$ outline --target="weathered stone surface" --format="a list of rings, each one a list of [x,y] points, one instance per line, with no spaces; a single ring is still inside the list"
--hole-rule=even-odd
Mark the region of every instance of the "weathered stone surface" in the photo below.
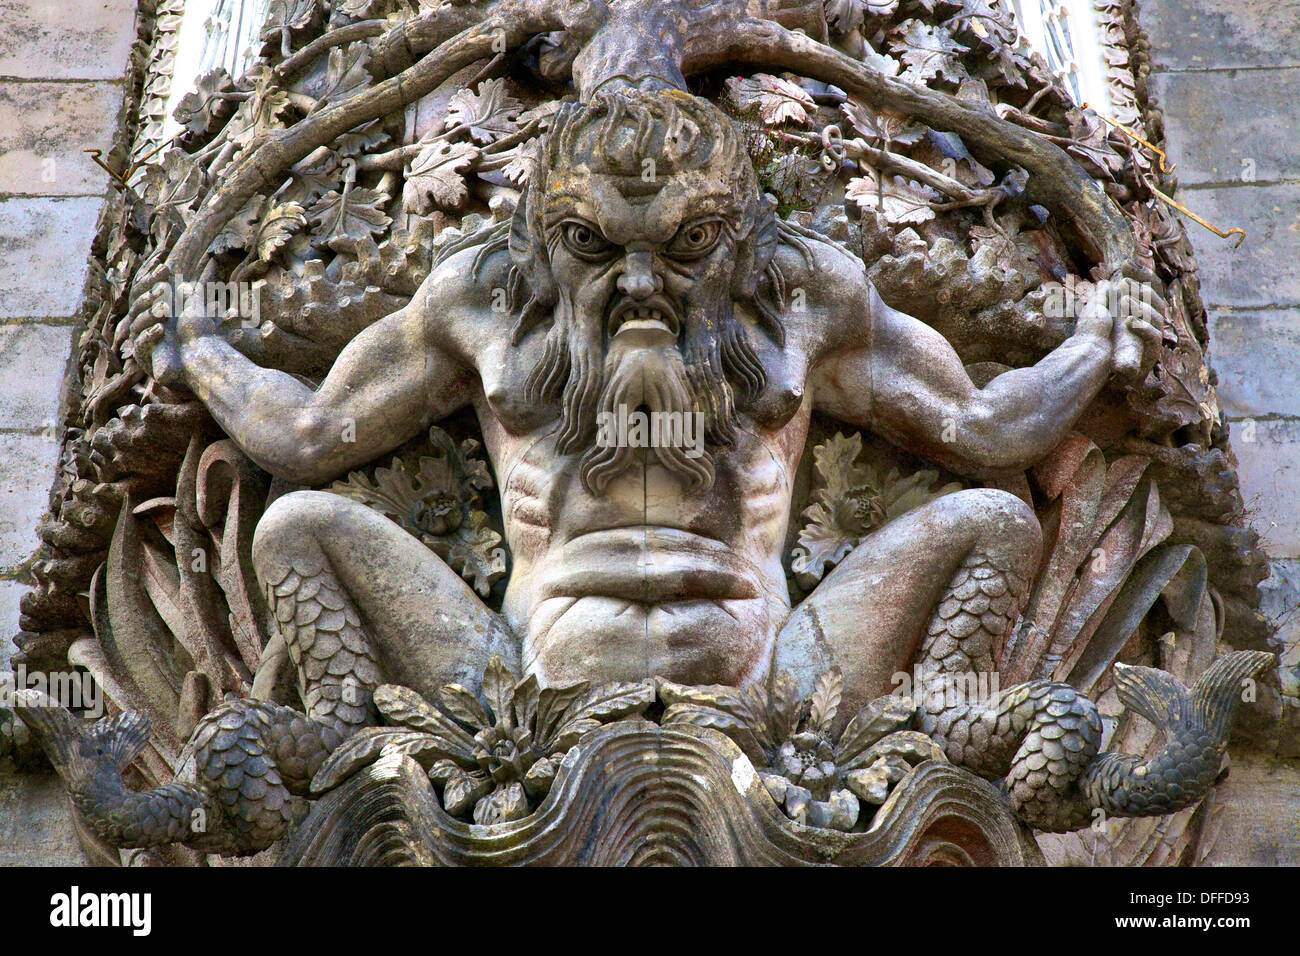
[[[453,820],[441,811],[426,772],[409,757],[391,752],[323,798],[285,843],[285,862],[300,865],[783,865],[926,865],[940,861],[960,865],[1031,865],[1042,860],[1031,840],[1025,839],[994,786],[940,761],[924,763],[904,779],[887,804],[890,812],[868,831],[851,834],[796,824],[777,811],[746,757],[715,732],[693,728],[664,729],[633,721],[599,729],[565,760],[569,771],[540,811],[488,839],[484,829]]]
[[[1281,649],[1280,664],[1285,669],[1290,669],[1292,673],[1283,675],[1282,692],[1288,696],[1300,697],[1300,673],[1294,669],[1300,668],[1300,559],[1287,558],[1273,561],[1271,565],[1271,576],[1260,584],[1261,600],[1260,613],[1277,625],[1276,640]]]
[[[134,32],[133,27],[136,5],[133,0],[0,0],[0,35],[6,38],[0,53],[0,76],[51,79],[119,79],[124,75]]]
[[[76,834],[62,782],[52,773],[0,777],[0,866],[84,866],[87,862]]]
[[[1300,557],[1300,510],[1277,507],[1277,502],[1300,502],[1300,419],[1256,420],[1254,441],[1245,441],[1244,429],[1239,423],[1234,432],[1234,449],[1239,460],[1242,498],[1253,526],[1259,531],[1264,549],[1273,558]]]
[[[1291,66],[1300,65],[1300,0],[1225,2],[1221,0],[1144,0],[1140,4],[1140,19],[1152,42],[1152,56],[1156,70],[1204,70],[1217,68]],[[1178,122],[1184,122],[1186,117],[1178,116]]]
[[[74,331],[71,327],[18,323],[0,326],[0,380],[5,384],[0,393],[0,429],[40,429],[57,427],[60,422],[60,409],[64,396]]]
[[[1183,187],[1204,183],[1229,184],[1293,179],[1300,164],[1300,141],[1282,131],[1278,118],[1290,115],[1300,97],[1300,67],[1294,69],[1155,74],[1152,78],[1153,89],[1167,115],[1178,119],[1166,125],[1168,151]]]
[[[1216,311],[1211,316],[1211,345],[1207,360],[1219,375],[1218,393],[1221,406],[1231,418],[1254,418],[1273,415],[1300,416],[1300,325],[1300,309]]]
[[[9,580],[0,580],[0,672],[6,670],[10,661],[17,649],[12,640],[13,635],[18,632],[17,624],[19,616],[19,603],[23,594],[27,589],[21,582]]]
[[[35,529],[47,507],[54,466],[58,459],[59,445],[53,436],[8,433],[0,435],[0,573],[11,572],[25,561],[39,544]]]
[[[0,81],[0,192],[30,195],[101,195],[109,176],[84,150],[95,147],[107,154],[117,128],[123,88],[118,84],[104,82],[68,83],[5,81]]]
[[[1220,834],[1206,861],[1206,865],[1259,866],[1300,866],[1300,769],[1295,762],[1287,763],[1251,754],[1233,755],[1228,779],[1217,790],[1215,810],[1222,813]]]
[[[1295,268],[1300,259],[1300,183],[1179,190],[1176,199],[1221,229],[1240,227],[1247,231],[1247,239],[1239,248],[1233,249],[1235,238],[1225,241],[1189,223],[1201,276],[1203,295],[1207,306],[1228,305],[1242,307],[1280,305],[1300,305],[1300,271]]]
[[[0,318],[20,317],[71,316],[78,311],[88,268],[87,259],[102,199],[90,196],[61,198],[0,198]]]

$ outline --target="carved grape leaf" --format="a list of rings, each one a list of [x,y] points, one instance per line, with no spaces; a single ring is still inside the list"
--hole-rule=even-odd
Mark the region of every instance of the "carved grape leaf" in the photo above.
[[[266,263],[298,232],[307,225],[306,212],[300,204],[291,202],[271,206],[266,198],[258,196],[248,202],[213,241],[211,250],[218,254],[234,250],[247,250],[251,259]]]
[[[972,155],[958,135],[939,131],[931,131],[921,150],[913,152],[912,157],[973,188],[984,188],[992,185],[996,178],[995,174]]]
[[[905,65],[904,79],[921,84],[934,77],[958,84],[969,77],[959,59],[961,54],[969,52],[969,48],[953,39],[945,29],[913,18],[891,31],[889,45]]]
[[[271,0],[268,11],[268,21],[272,29],[286,28],[299,29],[308,25],[311,21],[319,6],[319,0]]]
[[[959,12],[962,8],[961,0],[912,0],[913,5],[930,14],[940,13],[940,15]]]
[[[847,556],[857,544],[859,537],[844,533],[838,526],[830,509],[819,503],[807,507],[802,516],[809,522],[798,536],[798,546],[792,550],[791,568],[800,579],[807,575],[815,581],[821,579],[827,568],[835,566]]]
[[[258,259],[268,263],[296,233],[307,226],[306,210],[299,203],[289,202],[270,207],[257,226],[251,249]]]
[[[302,30],[311,25],[319,10],[321,0],[272,0],[268,8],[262,36],[262,40],[268,40],[278,34],[281,42],[281,55],[287,59],[291,52],[291,36],[294,31]]]
[[[1123,157],[1110,146],[1108,141],[1109,129],[1099,115],[1090,109],[1070,109],[1066,115],[1070,134],[1068,140],[1062,141],[1068,153],[1081,161],[1085,168],[1095,175],[1108,178],[1117,174],[1123,167]]]
[[[1016,28],[1007,11],[1001,5],[1000,0],[962,0],[962,11],[943,25],[954,34],[961,30],[971,35],[978,41],[991,48],[1001,48],[1015,47],[1017,40]]]
[[[916,144],[925,134],[925,127],[913,122],[909,117],[883,110],[874,111],[854,101],[847,101],[840,106],[842,111],[848,119],[853,129],[871,143],[880,144],[896,143],[906,145]]]
[[[512,157],[502,170],[502,174],[510,181],[521,186],[529,180],[537,166],[540,158],[540,138],[533,138],[512,149]]]
[[[386,194],[367,188],[344,189],[343,193],[333,189],[315,201],[308,210],[309,221],[313,226],[311,233],[313,246],[334,248],[337,243],[353,242],[383,232],[393,220],[381,208],[390,200]]]
[[[384,144],[390,137],[377,118],[339,137],[332,143],[332,152],[342,158],[347,158],[371,151]]]
[[[259,83],[259,91],[251,98],[241,102],[227,130],[227,134],[231,141],[241,148],[246,149],[275,129],[283,128],[287,117],[293,112],[288,93]]]
[[[309,204],[329,191],[338,189],[341,184],[342,167],[337,157],[331,154],[320,162],[309,167],[297,167],[292,170],[292,176],[289,185],[281,191],[281,195],[303,204]]]
[[[1008,14],[989,0],[966,0],[963,13],[944,24],[951,32],[979,48],[997,67],[1005,85],[1028,89],[1025,77],[1030,62],[1020,51],[1016,29]]]
[[[760,73],[747,78],[731,77],[726,82],[728,93],[733,102],[741,109],[757,108],[762,121],[770,125],[779,125],[787,121],[802,125],[808,122],[810,112],[815,109],[815,103],[811,95],[800,86],[782,78]]]
[[[485,145],[511,134],[519,128],[523,104],[507,92],[505,79],[495,78],[481,82],[477,92],[466,89],[458,90],[450,99],[447,116],[444,123],[444,132],[459,128],[467,131],[474,142]]]
[[[266,202],[266,196],[256,196],[251,199],[231,219],[210,245],[210,250],[217,255],[236,250],[247,250],[252,244],[256,226]]]
[[[236,102],[224,95],[236,92],[233,80],[224,68],[218,68],[203,75],[196,82],[195,89],[182,97],[174,112],[174,117],[186,130],[187,142],[197,145],[210,139],[233,114]]]
[[[328,103],[345,99],[368,87],[372,79],[366,68],[370,58],[370,48],[365,42],[356,42],[345,47],[336,47],[330,51],[324,80],[312,94],[317,100],[315,110]]]
[[[450,143],[444,140],[434,140],[421,150],[407,175],[403,196],[405,210],[416,215],[427,215],[435,209],[457,209],[468,199],[468,189],[462,171],[478,160],[481,151],[465,142]]]
[[[850,180],[846,187],[845,196],[861,208],[879,210],[888,222],[898,225],[907,224],[917,224],[933,219],[935,214],[931,204],[940,200],[940,195],[928,186],[896,176],[883,176],[870,167],[863,167],[863,176]]]
[[[866,11],[866,0],[826,0],[825,7],[825,15],[827,23],[834,35],[845,34],[857,30],[863,23]]]
[[[145,167],[143,184],[145,201],[153,207],[153,216],[174,215],[184,217],[199,196],[204,184],[204,174],[195,162],[180,149],[172,149],[167,152],[161,163]]]

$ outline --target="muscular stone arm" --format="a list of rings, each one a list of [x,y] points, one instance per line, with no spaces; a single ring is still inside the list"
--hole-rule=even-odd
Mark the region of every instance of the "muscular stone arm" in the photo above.
[[[814,402],[819,409],[843,420],[868,427],[906,449],[958,472],[978,476],[1026,468],[1046,455],[1069,430],[1112,372],[1112,320],[1104,307],[1089,308],[1080,316],[1075,334],[1034,366],[1005,372],[980,389],[970,379],[953,347],[938,333],[920,321],[888,307],[866,280],[857,307],[870,318],[860,339],[829,354],[814,372]]]
[[[441,334],[453,315],[448,303],[454,296],[455,275],[439,269],[426,280],[407,306],[369,327],[347,345],[322,383],[314,390],[285,372],[259,367],[198,321],[182,318],[178,324],[178,356],[187,386],[201,399],[222,427],[253,460],[274,475],[303,484],[321,484],[410,439],[433,420],[453,411],[469,400],[472,369],[451,353],[449,337]]]

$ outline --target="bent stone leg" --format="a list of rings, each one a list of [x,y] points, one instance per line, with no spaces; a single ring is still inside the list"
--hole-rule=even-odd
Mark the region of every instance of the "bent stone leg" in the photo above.
[[[1042,534],[1032,510],[1009,493],[990,489],[973,489],[947,495],[898,518],[871,534],[797,607],[777,637],[775,668],[789,671],[806,694],[820,674],[836,665],[844,676],[844,713],[852,713],[875,697],[897,689],[890,679],[897,673],[911,671],[938,606],[969,556],[976,552],[1028,580],[1038,561]]]
[[[517,668],[518,643],[501,617],[483,604],[465,582],[432,551],[392,521],[365,506],[330,492],[300,491],[279,498],[261,519],[254,538],[253,559],[260,582],[268,591],[282,632],[298,670],[304,701],[312,717],[363,718],[341,698],[347,680],[357,681],[368,691],[383,681],[402,684],[434,700],[441,685],[454,682],[476,689],[487,661],[496,653],[510,668]],[[295,606],[292,615],[280,608],[289,601]],[[302,602],[322,605],[319,613]]]

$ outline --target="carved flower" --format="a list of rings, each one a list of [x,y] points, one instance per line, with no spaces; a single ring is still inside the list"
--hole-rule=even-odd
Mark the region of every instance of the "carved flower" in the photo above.
[[[886,470],[876,463],[858,461],[862,451],[862,438],[857,432],[846,438],[839,433],[814,449],[817,484],[811,503],[802,513],[809,523],[798,534],[798,545],[792,551],[792,568],[802,585],[810,588],[832,567],[840,561],[869,534],[890,520],[938,497],[960,489],[961,485],[953,483],[934,489],[939,472],[924,469],[904,478],[894,467]]]
[[[410,520],[422,533],[434,536],[442,536],[454,532],[461,526],[463,518],[463,509],[461,500],[454,495],[444,492],[436,492],[426,496],[415,504]]]
[[[533,675],[517,683],[499,657],[493,657],[485,670],[480,695],[457,683],[443,686],[438,709],[407,688],[386,684],[375,691],[375,705],[391,726],[365,729],[344,742],[321,768],[313,782],[313,791],[327,790],[386,752],[407,753],[426,767],[430,779],[440,790],[445,812],[484,825],[515,821],[532,813],[551,790],[565,755],[587,732],[608,721],[642,713],[655,697],[652,681],[607,683],[591,689],[586,681],[565,687],[540,688]]]
[[[434,426],[428,435],[434,454],[419,457],[416,461],[394,458],[390,466],[375,468],[373,479],[360,472],[352,472],[346,481],[335,482],[329,490],[360,501],[392,518],[407,531],[417,537],[486,596],[506,569],[502,536],[490,526],[490,520],[481,507],[481,491],[493,485],[485,463],[475,456],[479,443],[470,439],[457,444],[446,432]]]
[[[768,694],[755,685],[744,691],[725,686],[689,687],[659,679],[659,694],[665,706],[662,725],[688,724],[716,729],[731,738],[754,763],[769,795],[789,818],[808,826],[846,831],[866,829],[872,816],[862,808],[883,805],[891,789],[917,764],[928,759],[946,760],[940,748],[923,734],[909,729],[916,704],[909,698],[898,696],[878,698],[859,711],[838,734],[833,733],[844,690],[840,673],[832,671],[822,675],[809,699],[799,697],[792,677],[783,671],[773,680]]]

